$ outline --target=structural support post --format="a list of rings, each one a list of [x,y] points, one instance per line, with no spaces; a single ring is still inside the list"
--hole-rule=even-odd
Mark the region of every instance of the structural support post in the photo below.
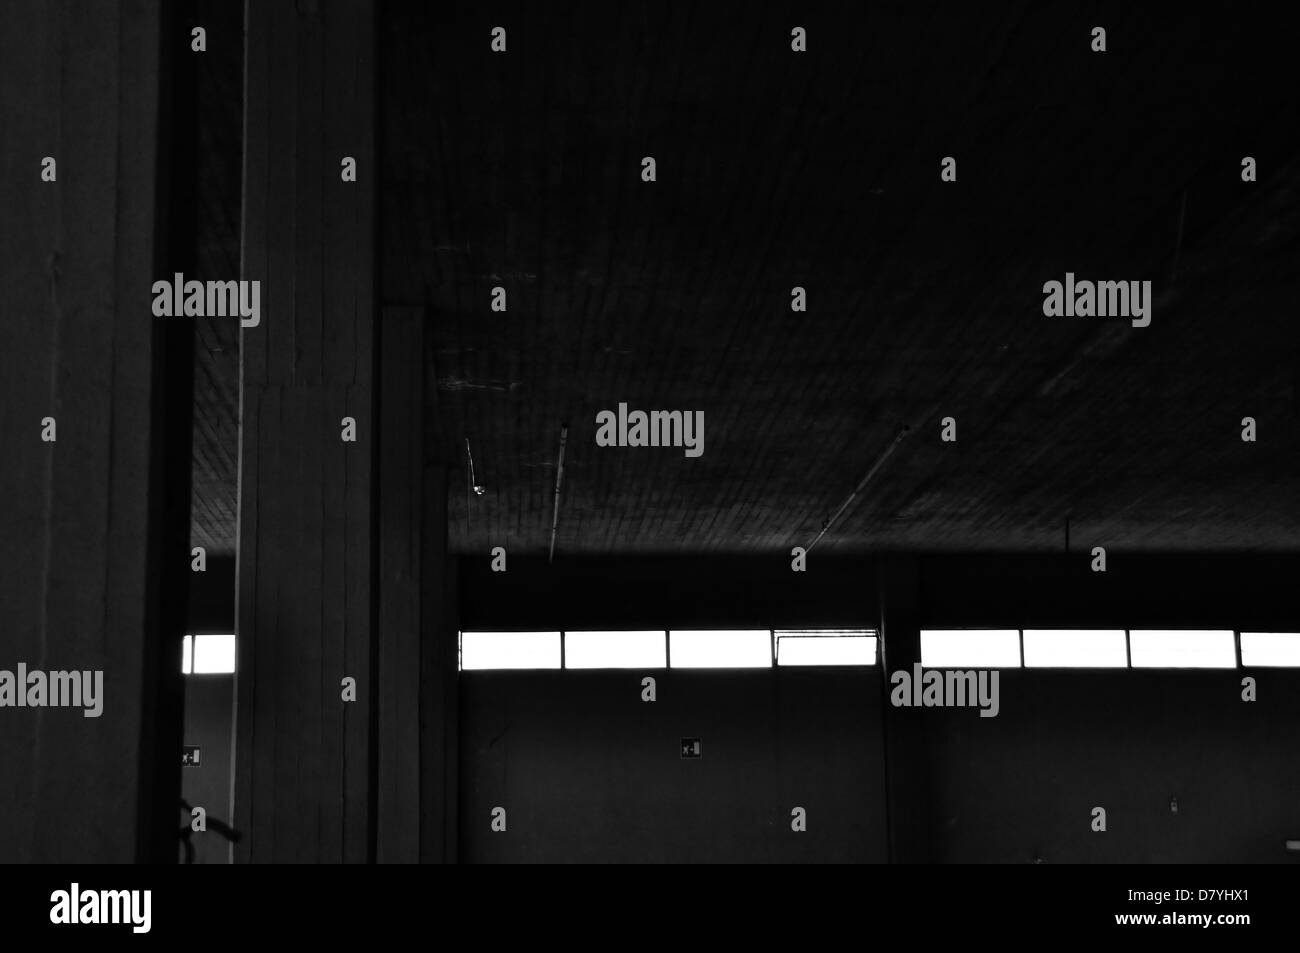
[[[0,710],[0,858],[15,863],[175,861],[179,795],[179,649],[187,576],[189,394],[167,392],[175,352],[190,360],[188,337],[169,335],[151,311],[150,285],[160,275],[166,212],[160,181],[162,90],[168,86],[163,48],[166,16],[156,0],[86,5],[18,0],[0,6],[0,210],[0,299],[5,303],[0,328],[0,500],[0,647],[0,670],[81,672],[81,697],[71,705],[51,708],[48,693],[38,705]]]
[[[420,678],[422,594],[423,430],[423,310],[419,308],[384,308],[382,321],[379,494],[380,562],[378,780],[378,862],[418,863],[420,852]]]
[[[919,622],[920,584],[918,559],[911,556],[887,556],[882,559],[880,576],[884,728],[890,861],[896,863],[928,863],[933,860],[928,761],[925,730],[925,708],[895,707],[890,702],[891,676],[894,671],[905,671],[911,676],[914,664],[920,661],[920,627]]]
[[[380,585],[379,673],[382,690],[379,712],[378,861],[448,863],[456,860],[458,656],[457,581],[447,550],[447,466],[436,456],[434,381],[426,379],[432,364],[423,307],[385,307],[382,319],[380,430]]]
[[[375,6],[364,0],[249,3],[247,8],[243,279],[260,282],[261,324],[241,330],[241,432],[235,817],[243,838],[235,850],[237,862],[364,862],[375,856],[378,699],[374,554],[376,422],[373,415],[376,185],[375,134]],[[355,160],[355,181],[348,180],[346,159]]]
[[[425,821],[421,828],[420,855],[421,863],[453,863],[458,861],[459,743],[459,585],[456,560],[447,553],[447,492],[452,482],[445,462],[429,459],[426,452],[423,483],[425,504],[422,535],[422,591],[425,604],[421,622],[421,813]]]

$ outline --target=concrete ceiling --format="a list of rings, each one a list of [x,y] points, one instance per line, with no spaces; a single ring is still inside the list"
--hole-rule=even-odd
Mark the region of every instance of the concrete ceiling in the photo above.
[[[820,546],[828,550],[1059,550],[1070,549],[1295,550],[1300,539],[1300,329],[1300,149],[1297,84],[1285,82],[1283,41],[1246,17],[1172,19],[1132,10],[1065,16],[1028,3],[996,17],[915,5],[838,17],[756,5],[619,5],[600,14],[390,3],[384,30],[383,301],[427,309],[438,452],[455,470],[449,523],[456,552],[546,552],[561,421],[570,424],[556,553],[775,551],[807,544],[905,423],[912,431]],[[1152,281],[1154,316],[1146,329],[1120,319],[1044,317],[1042,284],[1070,271],[1082,278]],[[675,449],[597,447],[595,414],[618,407],[704,411],[705,453],[694,460]],[[467,436],[484,496],[467,491]],[[808,53],[790,52],[790,27],[807,27]],[[489,52],[490,29],[507,27],[507,53]],[[1108,52],[1090,52],[1090,29],[1107,27]],[[790,289],[807,288],[808,312],[791,313]],[[941,157],[957,158],[957,182],[940,182]],[[957,443],[940,441],[940,418],[957,419]],[[1258,182],[1240,181],[1244,155],[1258,159]],[[1240,440],[1242,417],[1257,418],[1258,442]],[[657,182],[641,182],[641,157],[657,159]],[[490,310],[491,288],[507,289],[508,311]]]

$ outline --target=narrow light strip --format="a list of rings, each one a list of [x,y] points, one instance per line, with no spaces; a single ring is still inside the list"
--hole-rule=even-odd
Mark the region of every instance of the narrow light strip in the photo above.
[[[561,669],[561,635],[559,631],[531,632],[461,632],[461,670],[550,669]]]
[[[196,675],[219,674],[234,674],[236,667],[236,640],[234,634],[198,634],[193,637],[191,674]]]
[[[611,631],[565,631],[564,636],[565,669],[590,669],[667,668],[666,630]]]
[[[867,666],[876,664],[878,645],[877,633],[873,630],[776,630],[775,635],[776,665],[781,666]]]
[[[921,630],[921,664],[928,668],[1017,668],[1021,666],[1020,643],[1020,631],[1016,629],[945,629],[945,630]]]
[[[673,630],[669,632],[671,668],[770,668],[772,664],[771,630]]]
[[[1026,668],[1127,668],[1126,630],[1026,629],[1023,633],[1023,661]]]
[[[1236,650],[1234,632],[1230,630],[1130,630],[1129,637],[1132,668],[1236,668]]]
[[[1300,667],[1300,633],[1290,632],[1240,632],[1241,663],[1243,667]]]

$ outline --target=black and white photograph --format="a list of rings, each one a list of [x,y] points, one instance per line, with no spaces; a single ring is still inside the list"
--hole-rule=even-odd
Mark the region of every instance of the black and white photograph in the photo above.
[[[518,901],[579,918],[631,904],[646,929],[681,930],[733,903],[754,923],[871,913],[944,931],[977,917],[1005,936],[1250,941],[1295,921],[1283,887],[1300,857],[1300,89],[1294,25],[1282,7],[1258,4],[453,0],[3,0],[0,24],[0,858],[0,917],[21,936],[245,941],[286,910],[310,906],[299,940],[340,943],[349,930],[412,929],[462,910],[471,943],[527,922]],[[747,867],[878,868],[784,886]],[[510,865],[516,873],[453,873],[452,865]]]

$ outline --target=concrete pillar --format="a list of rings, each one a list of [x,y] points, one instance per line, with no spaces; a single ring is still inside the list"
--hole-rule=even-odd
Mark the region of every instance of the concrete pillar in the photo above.
[[[432,414],[436,409],[436,387],[430,376],[424,308],[390,307],[383,310],[381,356],[379,541],[379,679],[381,687],[378,732],[378,862],[447,862],[456,860],[458,636],[454,561],[447,558],[447,465],[437,457]]]
[[[422,539],[421,589],[424,601],[421,622],[421,711],[420,726],[421,802],[420,861],[424,863],[455,863],[458,859],[459,813],[459,593],[458,562],[447,553],[447,496],[451,472],[444,462],[430,458],[426,450],[424,470],[424,504]]]
[[[376,749],[373,740],[383,683],[376,683],[373,472],[375,466],[374,367],[376,149],[375,144],[375,6],[364,0],[249,3],[246,28],[245,218],[242,278],[261,282],[261,324],[241,331],[242,387],[235,816],[243,837],[235,852],[236,861],[363,862],[374,856]],[[343,158],[356,161],[356,182],[342,180]],[[356,701],[344,701],[344,679],[355,680]]]
[[[421,560],[423,374],[423,310],[413,309],[384,309],[381,333],[380,472],[379,514],[380,544],[378,659],[379,665],[377,851],[378,862],[418,862],[420,844],[420,726]]]
[[[186,380],[161,321],[152,316],[150,285],[162,273],[166,208],[159,190],[160,121],[165,115],[164,13],[156,0],[90,4],[18,0],[0,6],[0,209],[0,302],[0,443],[5,458],[0,468],[0,670],[102,672],[102,714],[88,718],[83,707],[0,707],[0,860],[11,862],[120,862],[175,859],[179,795],[179,649],[187,574],[189,393],[168,393],[169,379]],[[46,418],[52,419],[55,441],[42,441]],[[181,365],[189,360],[189,339],[183,336]]]
[[[919,563],[915,556],[883,556],[880,570],[883,700],[890,861],[897,863],[930,863],[933,859],[933,836],[929,789],[929,773],[925,726],[925,708],[893,707],[890,701],[891,675],[896,671],[912,672],[913,664],[920,661],[919,615],[920,597]]]

